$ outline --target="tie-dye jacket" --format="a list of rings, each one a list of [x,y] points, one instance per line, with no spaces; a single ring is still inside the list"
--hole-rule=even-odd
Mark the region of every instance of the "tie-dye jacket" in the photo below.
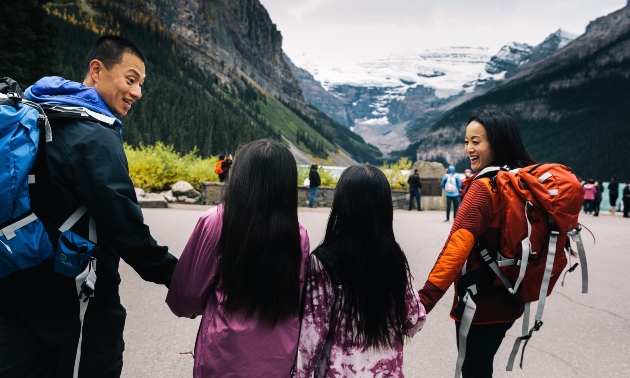
[[[392,347],[378,350],[368,349],[363,345],[358,345],[344,335],[346,318],[340,317],[342,306],[341,286],[333,286],[329,276],[323,265],[315,255],[311,254],[310,258],[303,317],[301,327],[294,377],[309,378],[314,371],[314,378],[327,377],[333,378],[352,377],[403,377],[403,345],[401,341],[394,339]],[[415,335],[422,327],[426,320],[426,314],[423,306],[420,302],[409,276],[406,294],[407,321],[405,325],[409,336]]]

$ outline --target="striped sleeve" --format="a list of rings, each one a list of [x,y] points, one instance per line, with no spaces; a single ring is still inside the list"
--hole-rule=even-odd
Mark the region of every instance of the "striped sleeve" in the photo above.
[[[476,239],[486,231],[492,221],[494,214],[493,200],[488,180],[483,179],[472,182],[457,213],[449,236],[424,286],[419,292],[420,299],[428,314],[455,280],[468,258]]]

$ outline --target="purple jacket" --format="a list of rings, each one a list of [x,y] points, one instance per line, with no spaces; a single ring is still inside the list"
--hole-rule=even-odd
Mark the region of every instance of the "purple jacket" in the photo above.
[[[217,249],[222,226],[222,205],[207,211],[199,220],[177,264],[170,285],[166,301],[173,313],[178,316],[192,318],[202,314],[202,319],[196,341],[193,373],[194,377],[289,377],[296,354],[300,323],[298,315],[272,329],[255,318],[245,319],[240,316],[231,316],[226,313],[223,306],[222,282],[219,275]],[[300,294],[304,284],[310,246],[307,231],[300,225],[301,246],[303,263],[300,273]]]
[[[594,200],[596,192],[596,189],[594,184],[590,184],[588,183],[583,186],[584,200]]]

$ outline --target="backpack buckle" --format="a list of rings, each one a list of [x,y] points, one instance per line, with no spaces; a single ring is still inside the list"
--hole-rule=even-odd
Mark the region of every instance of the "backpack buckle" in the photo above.
[[[6,95],[9,98],[15,101],[20,102],[21,102],[22,98],[18,93],[14,92],[7,92]]]
[[[542,321],[536,321],[533,328],[537,331],[542,327],[543,323]]]
[[[92,282],[88,279],[86,279],[81,285],[81,289],[78,297],[79,297],[80,300],[85,293],[85,299],[84,297],[83,302],[87,302],[94,292],[94,286]]]

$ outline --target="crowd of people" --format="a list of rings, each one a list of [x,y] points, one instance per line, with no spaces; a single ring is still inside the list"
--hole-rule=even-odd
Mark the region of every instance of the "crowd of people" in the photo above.
[[[27,98],[37,103],[85,107],[100,115],[93,118],[61,117],[51,120],[54,136],[44,151],[32,200],[33,210],[45,225],[50,239],[55,245],[61,234],[58,229],[65,218],[83,204],[89,210],[73,227],[77,235],[87,235],[94,222],[99,239],[93,254],[98,280],[83,320],[77,295],[79,281],[56,273],[51,259],[7,278],[0,288],[0,376],[13,377],[120,377],[123,363],[125,310],[120,301],[118,268],[121,257],[145,280],[168,287],[166,302],[176,316],[191,318],[202,316],[194,353],[194,377],[304,377],[403,376],[403,344],[421,330],[429,314],[451,285],[457,286],[463,268],[471,271],[485,264],[479,255],[471,253],[476,240],[482,238],[490,250],[498,249],[501,223],[497,212],[501,201],[488,177],[475,180],[470,170],[462,183],[451,165],[441,183],[447,195],[446,222],[453,207],[452,229],[425,283],[416,291],[406,256],[395,238],[390,185],[382,170],[370,165],[353,165],[343,172],[336,187],[323,241],[311,253],[308,232],[297,219],[297,163],[289,150],[274,140],[252,141],[219,163],[225,186],[222,203],[206,212],[199,220],[178,260],[153,238],[143,219],[128,172],[121,138],[122,118],[142,95],[146,57],[132,42],[114,35],[98,38],[87,59],[85,81],[77,83],[57,77],[41,79],[26,91]],[[521,167],[537,163],[525,150],[516,122],[508,115],[495,111],[484,111],[468,119],[464,147],[474,172],[493,166]],[[506,333],[524,309],[504,291],[479,299],[468,337],[462,372],[464,377],[492,377],[494,357]],[[410,211],[414,201],[421,212],[420,191],[422,186],[417,170],[409,177]],[[584,188],[589,197],[588,211],[598,212],[598,186],[588,180]],[[320,184],[316,163],[310,169],[311,207]],[[455,298],[451,313],[457,332],[461,321]],[[622,193],[630,200],[629,186]]]

